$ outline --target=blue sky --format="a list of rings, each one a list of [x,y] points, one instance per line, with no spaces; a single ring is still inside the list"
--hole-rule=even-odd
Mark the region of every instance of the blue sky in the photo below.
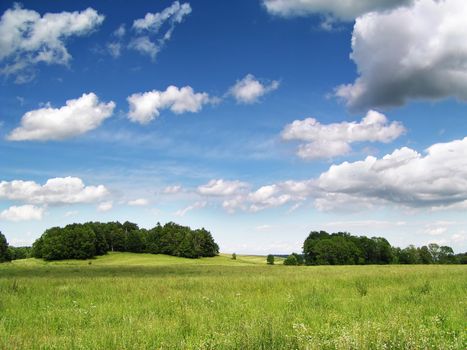
[[[462,23],[467,11],[461,0],[350,1],[345,7],[340,1],[246,0],[233,2],[197,1],[137,1],[128,6],[126,2],[46,1],[1,4],[0,39],[0,229],[13,245],[31,244],[47,227],[85,221],[131,220],[146,228],[170,221],[210,230],[224,252],[251,253],[287,253],[299,250],[309,230],[348,231],[357,234],[384,236],[395,246],[439,242],[460,251],[466,250],[467,168],[467,123],[465,103],[467,96],[467,31]]]

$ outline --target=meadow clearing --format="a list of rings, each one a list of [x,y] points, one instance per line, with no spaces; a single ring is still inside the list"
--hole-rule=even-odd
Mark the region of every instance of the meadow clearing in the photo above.
[[[47,262],[35,259],[20,260],[0,265],[0,349],[291,349],[467,349],[467,267],[463,265],[308,266],[283,266],[277,258],[275,266],[266,266],[265,257],[239,256],[233,261],[229,255],[194,260],[161,255],[122,253],[112,253],[91,260]]]

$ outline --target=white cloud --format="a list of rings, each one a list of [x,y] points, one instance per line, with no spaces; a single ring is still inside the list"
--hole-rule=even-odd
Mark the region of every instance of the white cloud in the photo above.
[[[461,140],[456,140],[451,142],[435,144],[428,148],[424,156],[412,149],[406,147],[396,150],[380,159],[370,156],[364,160],[351,163],[347,162],[332,166],[317,179],[314,184],[323,194],[317,203],[322,209],[331,210],[340,205],[346,205],[354,208],[360,205],[367,206],[390,203],[407,207],[448,207],[454,204],[467,202],[467,137]]]
[[[101,202],[97,207],[97,210],[100,212],[105,212],[110,211],[113,207],[113,202],[111,201]]]
[[[85,186],[83,182],[80,178],[72,177],[66,177],[64,178],[55,178],[49,179],[43,186],[33,181],[25,181],[21,180],[5,181],[0,181],[0,199],[15,200],[35,204],[49,204],[82,203],[97,202],[109,194],[105,186],[101,185],[95,186]]]
[[[275,15],[287,17],[296,16],[304,16],[314,14],[321,14],[327,16],[331,16],[343,20],[351,20],[363,14],[374,11],[382,11],[413,3],[416,0],[263,0],[263,3],[269,13]]]
[[[145,36],[144,36],[133,39],[130,43],[128,48],[133,49],[143,54],[146,54],[150,56],[153,61],[156,57],[158,53],[160,48],[156,44],[151,41],[149,37]]]
[[[174,113],[179,114],[187,112],[191,112],[195,113],[200,111],[205,104],[212,103],[212,100],[207,93],[195,93],[190,86],[179,88],[175,86],[170,86],[164,91],[155,90],[143,93],[137,93],[133,94],[127,98],[129,105],[129,111],[128,116],[131,121],[143,124],[147,124],[159,115],[162,109],[169,109]]]
[[[306,142],[300,145],[297,153],[299,157],[306,159],[331,158],[349,153],[352,150],[350,144],[356,142],[380,142],[387,143],[392,141],[405,133],[405,129],[401,123],[396,121],[389,123],[387,119],[383,114],[370,110],[364,118],[359,122],[343,122],[324,125],[312,117],[302,120],[296,120],[292,123],[287,125],[282,132],[282,138],[285,140],[296,140]]]
[[[139,198],[137,199],[128,201],[128,205],[133,206],[145,206],[149,204],[149,201],[147,199],[143,198]]]
[[[125,24],[121,24],[113,33],[114,36],[120,38],[122,38],[126,33],[126,29]]]
[[[14,141],[37,140],[41,141],[50,140],[61,140],[83,134],[98,127],[106,118],[110,117],[115,107],[115,103],[112,101],[108,103],[100,103],[98,97],[93,93],[84,94],[79,98],[66,101],[66,105],[59,108],[53,108],[49,106],[35,110],[30,111],[23,115],[21,122],[21,126],[13,130],[7,137],[8,140]]]
[[[27,82],[34,78],[35,71],[34,66],[39,63],[67,65],[72,57],[64,44],[69,37],[86,35],[96,29],[104,20],[104,16],[97,13],[94,9],[90,8],[80,12],[45,13],[42,17],[37,11],[22,9],[18,4],[13,7],[5,11],[0,20],[0,62],[4,61],[4,66],[0,68],[0,73],[7,76],[11,75],[16,77],[16,83],[22,83]]]
[[[207,203],[207,201],[197,201],[197,202],[182,209],[177,211],[175,214],[175,215],[180,217],[185,216],[188,212],[196,209],[200,209],[206,207]]]
[[[252,212],[257,212],[265,209],[277,207],[293,202],[295,203],[304,201],[314,190],[310,180],[300,181],[294,181],[290,180],[274,184],[262,186],[256,190],[248,193],[232,196],[224,200],[222,205],[225,210],[232,213],[239,209],[242,210]]]
[[[178,185],[173,185],[171,186],[167,186],[163,191],[164,194],[174,194],[178,193],[182,191],[182,186]]]
[[[236,194],[245,190],[248,186],[248,184],[240,181],[234,180],[236,181],[231,181],[220,179],[213,179],[206,184],[198,187],[198,191],[201,195],[214,196],[227,196]]]
[[[134,31],[140,35],[132,40],[129,45],[129,48],[139,51],[140,53],[149,55],[154,61],[158,53],[162,48],[171,38],[176,25],[182,22],[185,17],[190,14],[192,10],[189,3],[180,4],[177,0],[172,5],[157,13],[147,13],[144,18],[141,18],[134,21],[132,27]],[[163,33],[159,33],[164,26],[168,27]]]
[[[13,206],[0,212],[0,219],[5,220],[17,222],[19,221],[40,220],[42,219],[45,209],[46,208],[37,207],[33,205],[23,205],[21,206]]]
[[[260,97],[272,91],[276,90],[279,86],[279,81],[274,80],[268,84],[262,83],[258,80],[251,74],[248,74],[242,79],[236,82],[236,84],[230,88],[229,92],[236,100],[239,103],[251,104],[252,103],[257,102]]]
[[[467,27],[464,22],[467,17],[467,7],[464,0],[447,0],[443,1],[425,0],[414,2],[413,6],[399,8],[391,12],[371,13],[358,18],[354,27],[352,38],[352,59],[357,65],[359,76],[353,84],[343,85],[336,88],[336,95],[345,100],[348,107],[355,110],[378,106],[393,106],[402,105],[412,99],[438,99],[453,97],[467,101]]]

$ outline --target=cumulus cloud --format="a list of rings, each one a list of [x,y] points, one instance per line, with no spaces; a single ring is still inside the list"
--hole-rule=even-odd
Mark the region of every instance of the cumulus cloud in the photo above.
[[[200,111],[203,105],[214,102],[207,93],[195,93],[193,89],[189,86],[179,88],[175,86],[170,86],[164,91],[153,90],[143,93],[137,93],[133,94],[127,98],[129,105],[129,111],[128,116],[131,121],[143,124],[147,124],[159,115],[161,110],[166,109],[170,109],[173,113],[178,114],[189,112],[195,113]]]
[[[393,106],[402,105],[411,99],[439,99],[451,97],[467,101],[467,27],[464,22],[467,17],[467,7],[464,0],[447,0],[443,1],[425,0],[415,1],[412,6],[399,8],[390,12],[370,13],[358,18],[353,30],[351,59],[356,63],[359,76],[353,84],[343,85],[336,88],[336,95],[345,101],[348,107],[355,110],[378,106]]]
[[[248,186],[248,184],[240,181],[234,180],[236,181],[231,181],[220,179],[213,179],[206,184],[198,187],[198,191],[201,195],[214,196],[226,196],[236,194],[245,190]]]
[[[98,127],[107,118],[111,116],[116,104],[112,101],[108,103],[99,102],[98,97],[93,93],[84,94],[79,98],[66,101],[66,105],[59,108],[53,108],[49,106],[35,110],[30,111],[23,115],[21,122],[21,126],[13,130],[7,137],[8,140],[15,141],[38,140],[38,141],[53,140],[61,140],[83,134]]]
[[[274,80],[269,83],[263,83],[256,79],[252,74],[248,74],[242,79],[236,82],[236,84],[230,88],[229,93],[235,98],[238,103],[250,104],[258,101],[260,97],[266,94],[275,90],[279,87],[279,81]]]
[[[37,220],[41,220],[44,214],[45,208],[38,207],[33,205],[23,205],[21,206],[13,206],[0,212],[0,220],[14,221],[15,222],[22,221]]]
[[[5,181],[0,181],[0,199],[14,200],[34,204],[63,204],[84,203],[95,202],[100,200],[110,193],[104,185],[92,186],[86,186],[80,178],[74,177],[65,177],[63,178],[54,178],[47,180],[45,184],[41,185],[33,181],[25,181],[21,180]]]
[[[0,69],[0,74],[8,76],[14,76],[17,83],[25,83],[34,78],[35,72],[34,66],[39,63],[67,65],[72,57],[65,46],[67,38],[75,36],[82,36],[90,33],[98,27],[104,20],[104,16],[97,13],[94,9],[90,8],[83,11],[52,13],[47,13],[42,16],[36,11],[24,9],[15,4],[14,7],[5,11],[0,20],[0,60],[3,64]]]
[[[359,16],[369,12],[378,11],[384,11],[413,3],[416,0],[328,0],[263,0],[263,4],[270,14],[286,17],[299,16],[305,16],[313,14],[320,14],[333,17],[341,20],[348,21],[352,20]]]
[[[282,138],[285,140],[295,140],[305,142],[299,146],[297,153],[299,157],[306,159],[331,158],[349,153],[351,149],[350,143],[361,142],[378,142],[389,143],[405,133],[405,129],[401,123],[396,121],[390,123],[384,115],[378,112],[370,110],[364,118],[359,122],[347,122],[335,123],[324,125],[313,118],[307,118],[303,120],[296,120],[286,126],[282,132]]]
[[[366,207],[381,204],[393,204],[408,207],[448,207],[454,204],[467,203],[467,137],[461,140],[456,140],[451,142],[435,144],[428,148],[425,155],[406,147],[401,148],[379,159],[371,156],[361,161],[344,163],[332,166],[315,181],[314,186],[322,193],[317,203],[322,210],[331,210],[341,205],[353,206],[362,205]]]
[[[133,206],[145,206],[149,204],[149,201],[147,199],[143,198],[139,198],[137,199],[128,201],[128,205]]]
[[[157,13],[147,13],[144,18],[137,19],[133,23],[132,29],[136,32],[138,36],[132,39],[129,45],[129,48],[150,56],[154,61],[158,53],[171,38],[176,25],[182,22],[186,16],[190,14],[192,10],[189,3],[180,4],[179,0],[172,3],[172,5]],[[161,32],[162,28],[166,28],[162,33]]]
[[[207,201],[197,201],[197,202],[182,209],[177,211],[175,214],[175,215],[180,217],[184,216],[189,212],[196,209],[200,209],[206,207],[207,203]]]
[[[113,207],[113,202],[111,201],[101,202],[97,207],[97,210],[100,212],[105,212],[110,211]]]
[[[257,212],[265,209],[282,206],[288,203],[295,202],[295,203],[304,201],[313,192],[313,187],[309,180],[299,181],[293,181],[291,180],[283,182],[262,186],[256,190],[248,193],[241,194],[225,199],[222,204],[223,208],[231,214],[237,210],[242,210],[252,212]]]

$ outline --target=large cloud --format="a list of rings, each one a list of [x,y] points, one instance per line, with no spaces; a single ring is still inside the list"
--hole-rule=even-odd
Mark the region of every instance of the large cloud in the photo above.
[[[137,93],[133,94],[127,98],[129,105],[129,112],[128,116],[131,121],[143,124],[147,124],[160,114],[160,110],[164,109],[168,109],[177,114],[188,112],[199,112],[204,104],[210,103],[213,101],[207,93],[195,93],[190,86],[179,88],[175,86],[170,86],[164,91],[153,90],[143,93]]]
[[[289,16],[304,16],[312,14],[320,14],[332,16],[342,20],[352,20],[361,15],[369,12],[386,10],[409,4],[416,0],[263,0],[263,3],[269,13],[276,15],[288,17]]]
[[[41,185],[33,181],[25,181],[21,180],[5,181],[0,181],[0,199],[19,201],[32,204],[67,204],[97,202],[101,200],[110,193],[104,185],[92,186],[86,186],[80,178],[74,177],[66,177],[64,178],[54,178],[47,180],[45,184]]]
[[[133,29],[138,35],[137,37],[133,38],[129,45],[129,48],[136,50],[143,54],[149,55],[154,60],[161,49],[171,38],[176,25],[182,22],[185,17],[190,14],[192,10],[189,3],[180,4],[177,0],[172,5],[157,13],[147,13],[144,18],[137,19],[133,23]],[[168,28],[161,34],[161,29],[166,26]]]
[[[15,222],[21,221],[38,220],[42,219],[45,208],[37,207],[29,204],[27,205],[17,206],[13,206],[0,212],[0,220],[14,221]]]
[[[0,20],[0,61],[5,63],[0,69],[0,74],[16,76],[16,83],[24,83],[34,78],[34,66],[41,62],[48,64],[60,64],[65,65],[69,63],[71,57],[64,43],[69,37],[86,35],[96,29],[104,21],[104,16],[97,13],[94,9],[90,8],[80,12],[47,13],[42,16],[35,11],[23,9],[17,5],[5,11]]]
[[[412,149],[406,147],[396,150],[380,159],[370,156],[364,160],[351,163],[347,162],[332,166],[316,180],[315,185],[323,195],[317,203],[324,209],[332,209],[338,206],[345,205],[349,206],[361,204],[368,205],[390,203],[410,207],[448,207],[455,204],[466,203],[467,199],[467,136],[466,138],[446,143],[435,144],[428,148],[424,156]]]
[[[98,127],[106,118],[110,117],[115,107],[115,103],[112,101],[108,103],[100,103],[98,97],[93,93],[83,94],[80,98],[66,101],[66,105],[62,107],[58,108],[47,107],[27,112],[21,119],[21,126],[13,130],[7,137],[8,140],[16,141],[35,140],[43,141],[48,140],[60,140],[76,136],[85,133]]]
[[[272,91],[276,90],[279,86],[279,82],[274,80],[269,83],[263,83],[256,79],[252,74],[248,74],[242,79],[236,82],[236,84],[230,88],[229,93],[235,98],[238,103],[250,104],[258,101],[260,97]]]
[[[333,211],[337,210],[354,211],[390,206],[408,208],[453,209],[467,209],[467,137],[461,140],[435,144],[429,147],[423,155],[405,146],[381,158],[370,156],[361,161],[347,162],[332,166],[318,177],[296,181],[292,180],[268,184],[249,191],[216,191],[218,198],[210,197],[212,201],[221,201],[224,209],[231,213],[240,210],[251,212],[287,205],[291,206],[290,210],[294,210],[308,200],[313,200],[316,208],[323,211]],[[218,180],[213,180],[210,187],[214,188]]]
[[[324,125],[312,117],[302,120],[296,120],[292,123],[287,125],[282,132],[282,138],[285,140],[296,140],[306,142],[300,145],[297,154],[302,158],[308,159],[327,158],[343,155],[350,152],[351,149],[350,144],[356,142],[380,142],[387,143],[392,141],[404,133],[405,129],[400,122],[396,122],[389,123],[387,119],[383,114],[370,110],[364,118],[359,122],[343,122]]]
[[[467,27],[465,23],[467,16],[467,8],[465,0],[417,1],[411,7],[401,7],[390,12],[370,13],[358,18],[355,25],[352,38],[352,59],[357,65],[359,76],[353,84],[339,86],[336,90],[336,95],[344,99],[351,109],[361,109],[378,106],[403,105],[408,99],[437,99],[452,97],[467,101]]]

